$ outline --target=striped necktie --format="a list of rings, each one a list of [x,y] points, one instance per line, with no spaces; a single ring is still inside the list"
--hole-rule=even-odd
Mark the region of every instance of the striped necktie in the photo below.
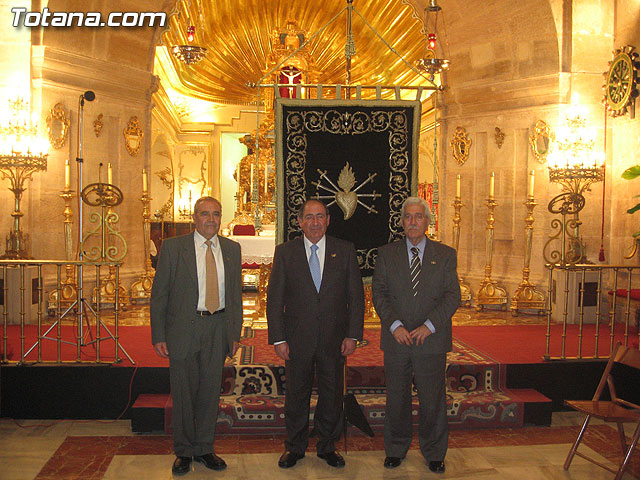
[[[418,293],[418,287],[420,282],[419,277],[421,270],[421,264],[419,254],[419,250],[416,246],[411,248],[412,258],[410,268],[410,275],[413,292],[414,298]]]

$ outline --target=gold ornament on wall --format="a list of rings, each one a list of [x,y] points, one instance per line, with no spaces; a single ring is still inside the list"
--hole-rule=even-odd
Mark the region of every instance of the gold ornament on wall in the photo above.
[[[94,132],[97,138],[98,137],[99,137],[101,133],[101,131],[103,127],[103,123],[102,118],[103,120],[103,115],[101,112],[93,123],[94,127]]]
[[[627,45],[613,51],[613,58],[609,63],[609,69],[604,73],[605,83],[603,87],[604,91],[604,100],[608,113],[613,117],[620,116],[626,114],[629,109],[632,120],[635,116],[635,100],[638,95],[638,72],[640,69],[640,63],[638,60],[638,53],[634,51],[635,47]]]
[[[68,135],[70,122],[66,115],[62,103],[58,103],[50,110],[50,114],[46,118],[49,142],[54,149],[61,149],[66,142]]]
[[[499,127],[495,127],[495,134],[494,136],[496,144],[500,150],[502,146],[503,146],[505,135],[501,130]]]
[[[552,143],[555,139],[555,136],[548,125],[542,120],[538,120],[535,126],[534,133],[529,136],[529,142],[534,156],[541,164],[545,163],[551,150]]]
[[[144,135],[143,131],[137,118],[137,116],[132,116],[129,121],[126,128],[122,131],[125,138],[125,146],[127,150],[131,156],[136,156],[141,148],[142,143],[142,139]]]
[[[463,127],[457,127],[454,134],[453,138],[450,142],[451,147],[453,156],[459,165],[462,165],[468,160],[470,151],[470,147],[472,143],[472,140],[468,138],[466,131]]]

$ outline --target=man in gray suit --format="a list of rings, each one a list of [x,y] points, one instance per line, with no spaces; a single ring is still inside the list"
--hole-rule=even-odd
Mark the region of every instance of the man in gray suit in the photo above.
[[[286,449],[279,461],[280,468],[290,468],[304,456],[308,445],[309,405],[315,371],[318,384],[318,401],[314,416],[314,427],[318,437],[316,454],[334,468],[345,466],[344,458],[335,450],[334,442],[340,437],[342,422],[343,375],[344,358],[354,352],[357,340],[362,338],[364,315],[363,286],[353,243],[325,235],[330,218],[326,206],[318,200],[310,199],[302,205],[298,218],[304,236],[277,246],[267,292],[267,311],[269,343],[274,344],[276,354],[286,362],[286,377],[285,420],[287,432]]]
[[[232,356],[237,350],[242,324],[241,271],[241,253],[240,244],[218,235],[221,221],[221,203],[213,197],[202,197],[194,204],[195,233],[167,239],[162,244],[151,294],[151,319],[152,343],[158,355],[170,360],[170,379],[173,404],[172,428],[176,458],[171,472],[176,475],[183,475],[191,470],[192,459],[203,464],[209,469],[220,470],[226,468],[226,463],[214,453],[213,446],[223,365],[227,355]]]
[[[429,208],[425,201],[416,197],[409,197],[404,202],[401,215],[405,238],[379,248],[372,285],[373,303],[381,321],[381,348],[384,352],[385,373],[387,390],[384,433],[386,458],[383,466],[390,468],[398,467],[410,447],[412,436],[411,396],[413,379],[418,390],[419,404],[419,433],[420,449],[431,471],[442,474],[445,470],[444,461],[448,444],[445,377],[446,355],[452,348],[452,317],[460,303],[460,292],[456,270],[456,252],[452,248],[426,238],[425,232],[430,222]]]

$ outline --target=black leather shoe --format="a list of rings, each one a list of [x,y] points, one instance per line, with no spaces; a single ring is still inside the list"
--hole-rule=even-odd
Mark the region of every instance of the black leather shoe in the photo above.
[[[334,451],[333,452],[325,453],[324,454],[318,453],[317,456],[322,459],[326,461],[329,466],[341,468],[345,466],[345,460],[338,452]]]
[[[444,461],[430,461],[428,462],[429,470],[435,473],[444,473],[445,471],[445,465]]]
[[[389,468],[394,468],[398,467],[401,463],[402,459],[398,457],[386,457],[384,461],[384,467]]]
[[[190,457],[177,456],[173,464],[172,471],[173,474],[178,476],[187,474],[191,468],[192,458]]]
[[[207,468],[213,470],[224,470],[227,466],[224,460],[218,456],[213,453],[209,453],[204,455],[194,457],[194,460],[198,462],[203,464]]]
[[[278,462],[278,466],[281,468],[288,468],[292,467],[296,464],[298,460],[304,458],[304,453],[302,454],[295,453],[287,450],[283,453]]]

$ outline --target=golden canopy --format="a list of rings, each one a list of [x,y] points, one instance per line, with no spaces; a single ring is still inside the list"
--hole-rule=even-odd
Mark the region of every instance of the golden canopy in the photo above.
[[[334,18],[338,17],[312,40],[307,47],[315,60],[319,83],[346,83],[346,66],[345,53],[347,12],[339,13],[348,6],[345,0],[306,1],[298,0],[182,0],[177,4],[178,14],[170,17],[170,26],[161,39],[166,47],[186,43],[187,26],[196,26],[194,44],[206,47],[209,53],[199,63],[188,66],[174,57],[163,56],[177,73],[172,88],[183,94],[219,103],[245,104],[255,102],[255,90],[246,84],[256,82],[268,71],[267,59],[271,51],[270,39],[275,28],[284,28],[288,21],[293,21],[311,37]],[[411,85],[428,85],[427,81],[395,55],[355,11],[351,20],[357,55],[352,59],[351,84]],[[422,56],[424,49],[424,36],[421,31],[422,23],[415,14],[414,8],[400,0],[354,0],[354,7],[385,41],[412,64]]]

